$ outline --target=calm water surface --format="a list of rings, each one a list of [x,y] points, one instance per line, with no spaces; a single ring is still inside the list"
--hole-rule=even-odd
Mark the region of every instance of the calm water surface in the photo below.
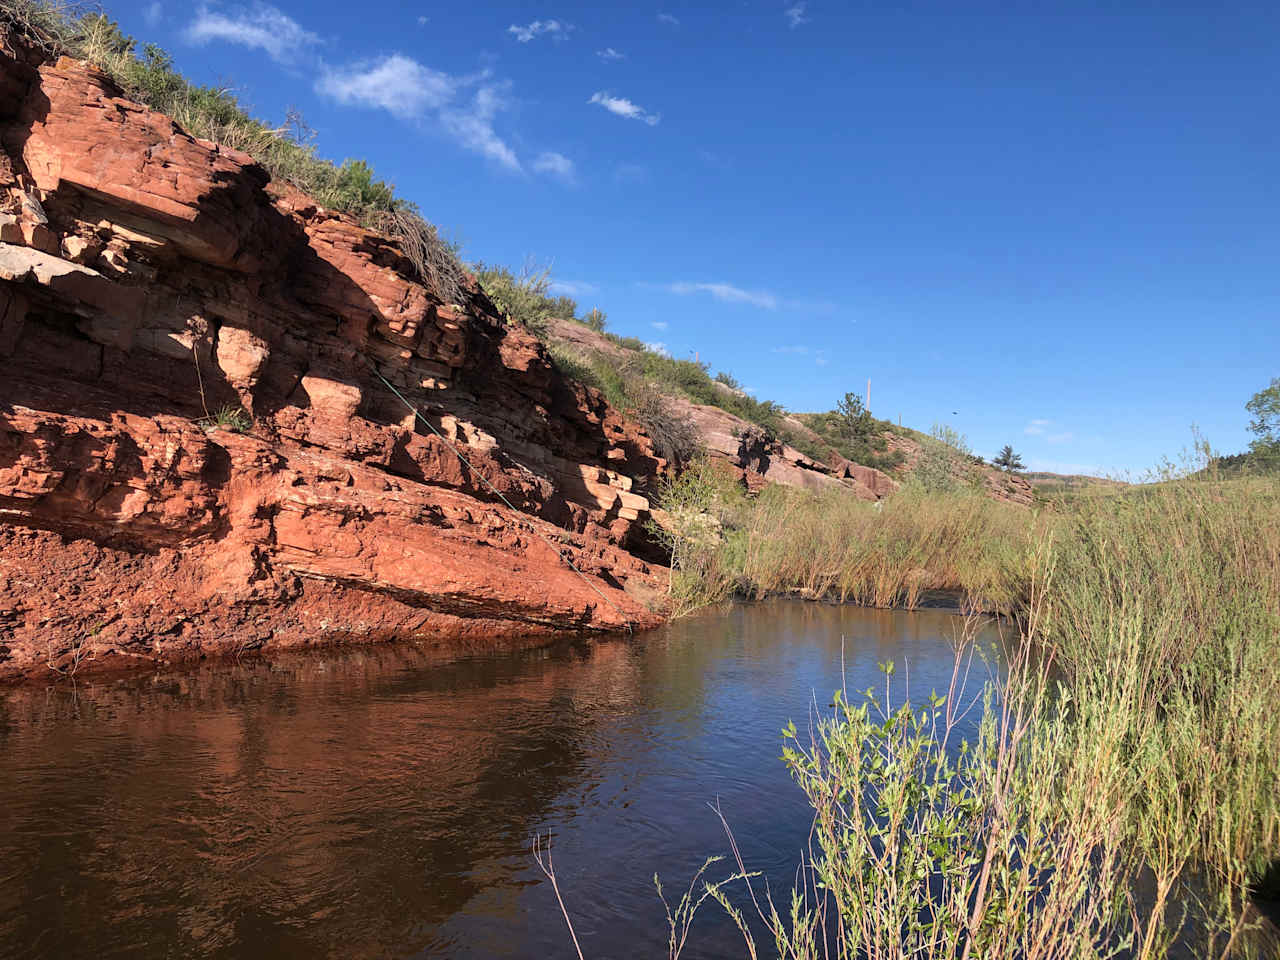
[[[741,606],[638,637],[502,657],[443,661],[406,644],[316,653],[123,680],[0,690],[0,957],[548,957],[572,954],[553,893],[531,862],[528,843],[535,832],[553,831],[559,881],[587,957],[666,957],[666,921],[650,879],[656,870],[676,896],[706,856],[728,852],[710,803],[718,797],[749,865],[787,889],[809,830],[811,812],[780,760],[780,729],[789,718],[804,726],[815,698],[824,709],[840,682],[842,638],[848,686],[856,691],[880,680],[876,661],[906,662],[914,692],[947,686],[958,619],[943,611],[894,612],[783,601]],[[741,956],[741,942],[713,905],[700,915],[687,957]]]

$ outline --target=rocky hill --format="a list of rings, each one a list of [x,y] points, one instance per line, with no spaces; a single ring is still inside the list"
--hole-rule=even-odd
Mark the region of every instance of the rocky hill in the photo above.
[[[714,404],[698,403],[674,390],[666,392],[674,411],[692,422],[702,446],[717,461],[736,472],[746,487],[755,490],[769,482],[810,490],[842,488],[861,499],[874,502],[892,493],[916,466],[924,445],[914,431],[882,429],[882,447],[896,465],[883,470],[845,458],[809,425],[815,415],[783,414],[776,431],[765,431],[752,422]],[[550,317],[546,322],[548,341],[581,357],[604,357],[611,364],[641,366],[637,358],[639,351],[581,323]],[[957,457],[953,470],[958,482],[978,484],[994,499],[1026,505],[1033,501],[1032,487],[1021,475],[1007,473],[973,458]],[[711,386],[726,395],[737,392],[731,387],[717,382]],[[801,451],[797,445],[820,454],[816,457]]]
[[[72,58],[50,60],[10,37],[0,41],[0,678],[73,671],[88,663],[164,661],[249,649],[398,638],[477,648],[570,630],[605,631],[660,623],[661,591],[643,529],[651,489],[667,468],[643,430],[555,370],[538,340],[502,319],[474,282],[452,303],[420,280],[401,247],[269,177],[250,157],[190,136],[169,118],[126,99],[105,74]],[[385,378],[424,414],[419,419],[379,378]]]

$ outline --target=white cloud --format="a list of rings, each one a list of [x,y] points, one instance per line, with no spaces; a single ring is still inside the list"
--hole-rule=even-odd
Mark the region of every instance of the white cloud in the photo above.
[[[571,281],[553,280],[548,287],[552,292],[573,297],[593,295],[599,292],[598,285],[583,281]]]
[[[564,38],[574,29],[573,25],[561,22],[555,19],[544,20],[536,20],[525,26],[513,25],[509,26],[507,32],[514,35],[519,43],[527,43],[539,36],[545,34],[558,40]]]
[[[251,10],[239,9],[230,15],[212,11],[206,5],[198,8],[196,18],[183,33],[187,41],[197,45],[219,40],[261,50],[277,61],[289,61],[304,48],[319,42],[318,36],[304,29],[295,21],[277,8],[259,4]]]
[[[508,169],[517,171],[522,168],[515,153],[495,131],[493,121],[497,112],[505,108],[504,85],[488,82],[488,74],[460,78],[429,68],[402,54],[393,54],[380,60],[355,63],[339,69],[327,69],[317,81],[316,90],[345,105],[381,108],[403,119],[432,118],[465,148],[489,158]],[[474,91],[468,100],[462,95],[474,86]]]
[[[807,354],[809,350],[808,346],[798,345],[787,345],[783,346],[771,348],[771,352],[777,354],[795,354],[800,355]]]
[[[673,15],[661,11],[657,16],[658,22],[673,26],[680,26],[680,20]]]
[[[587,103],[599,105],[613,114],[626,118],[640,120],[651,126],[656,126],[661,120],[660,114],[650,114],[638,105],[625,98],[616,98],[605,92],[596,92]]]
[[[547,151],[540,154],[532,165],[534,171],[551,175],[569,182],[574,179],[575,171],[573,161],[558,152]]]
[[[664,331],[668,329],[669,325],[668,321],[655,321],[651,323],[651,326],[660,331]]]
[[[658,341],[656,342],[645,342],[644,346],[647,351],[664,356],[671,356],[669,351],[665,342]]]
[[[1050,425],[1051,421],[1046,419],[1033,419],[1028,424],[1024,430],[1025,435],[1043,435],[1046,427]]]
[[[424,26],[428,23],[430,18],[426,16],[417,16],[417,22],[419,26]]]
[[[610,47],[595,52],[598,58],[606,62],[622,60],[626,58],[625,54]]]
[[[773,294],[766,291],[752,291],[743,289],[727,283],[682,283],[671,283],[666,289],[678,295],[690,295],[700,293],[710,294],[714,298],[723,302],[736,303],[745,303],[765,309],[774,310],[778,305],[778,298]]]
[[[784,11],[784,15],[787,19],[789,28],[794,29],[803,24],[810,22],[810,18],[806,15],[807,11],[807,0],[799,0]]]
[[[501,89],[492,85],[478,87],[470,103],[465,105],[442,112],[440,119],[445,129],[459,139],[464,146],[493,160],[509,170],[519,171],[521,166],[515,153],[498,135],[493,126],[493,119],[497,112],[506,106]]]
[[[323,73],[317,83],[317,90],[345,105],[379,107],[398,116],[409,118],[440,109],[453,100],[457,92],[458,82],[447,74],[427,67],[401,54],[394,54],[379,61],[355,63],[344,68]]]
[[[144,10],[144,19],[147,25],[154,28],[160,22],[163,11],[162,3],[156,0],[147,5]]]

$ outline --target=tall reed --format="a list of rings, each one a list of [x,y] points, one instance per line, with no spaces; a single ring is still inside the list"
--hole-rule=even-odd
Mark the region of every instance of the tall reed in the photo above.
[[[678,606],[686,610],[736,594],[758,597],[783,592],[870,605],[916,607],[925,590],[952,590],[964,593],[967,605],[988,611],[1013,612],[1024,600],[1030,569],[1027,559],[1038,517],[1024,508],[995,501],[968,487],[935,494],[910,483],[886,500],[868,504],[839,489],[815,493],[771,485],[753,499],[711,463],[701,463],[667,487],[661,501],[668,512],[661,532],[673,549]]]
[[[961,496],[924,496],[908,488],[876,507],[768,491],[752,504],[723,487],[700,503],[722,526],[684,570],[733,567],[741,590],[799,589],[873,602],[910,600],[913,582],[958,585],[995,606],[1008,602],[1018,615],[1003,674],[986,682],[977,708],[960,683],[918,702],[895,701],[888,663],[884,691],[868,691],[862,703],[838,692],[833,710],[805,732],[785,730],[784,758],[814,807],[813,843],[788,906],[751,892],[752,923],[722,885],[711,892],[741,927],[746,956],[759,955],[755,934],[763,924],[781,958],[957,958],[1268,957],[1280,954],[1276,933],[1251,904],[1251,894],[1280,856],[1280,480],[1256,477],[1220,481],[1210,473],[1080,500],[1038,515]],[[980,710],[977,737],[957,746],[956,719],[968,709]],[[748,867],[739,861],[734,878],[749,881]],[[972,619],[961,653],[972,644]]]

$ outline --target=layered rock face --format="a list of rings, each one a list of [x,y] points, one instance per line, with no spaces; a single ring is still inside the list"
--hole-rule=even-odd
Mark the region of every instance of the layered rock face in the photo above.
[[[829,462],[815,460],[793,447],[767,437],[761,428],[719,407],[695,403],[683,397],[669,397],[673,409],[691,422],[708,454],[716,461],[732,471],[746,488],[754,492],[771,483],[811,490],[842,489],[863,500],[876,501],[898,489],[898,482],[877,469],[853,463],[838,457]],[[581,324],[552,318],[549,322],[551,335],[555,340],[585,353],[597,353],[623,364],[635,354]],[[817,440],[816,434],[794,417],[788,417],[788,425],[799,434]],[[717,383],[717,388],[733,389]]]
[[[473,282],[453,304],[419,281],[400,247],[270,178],[250,157],[189,136],[170,119],[124,99],[108,78],[77,60],[47,62],[0,36],[0,678],[268,647],[403,638],[474,648],[532,642],[566,630],[604,631],[659,624],[662,587],[643,531],[650,489],[665,470],[648,437],[591,391],[560,378],[535,338],[503,321]],[[422,412],[419,418],[381,381],[382,376]]]

